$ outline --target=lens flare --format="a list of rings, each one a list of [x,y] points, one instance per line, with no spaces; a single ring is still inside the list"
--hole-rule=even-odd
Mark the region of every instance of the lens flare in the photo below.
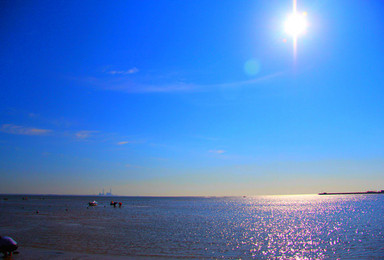
[[[259,61],[254,59],[249,59],[244,65],[244,69],[245,73],[249,76],[254,76],[258,74],[260,70],[261,66],[260,62]]]

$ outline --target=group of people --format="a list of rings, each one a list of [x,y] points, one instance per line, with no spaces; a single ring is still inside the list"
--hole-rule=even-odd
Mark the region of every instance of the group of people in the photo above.
[[[122,202],[117,202],[111,201],[110,205],[113,205],[115,208],[118,203],[120,209],[122,206]]]

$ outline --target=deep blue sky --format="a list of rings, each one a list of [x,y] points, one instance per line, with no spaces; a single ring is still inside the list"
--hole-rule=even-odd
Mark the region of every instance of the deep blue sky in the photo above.
[[[292,38],[284,33],[283,22],[292,9],[291,1],[147,1],[0,1],[0,193],[96,194],[104,187],[120,195],[244,195],[314,193],[324,191],[384,189],[384,36],[384,1],[302,1],[298,0],[298,12],[306,11],[309,26],[306,34],[299,37],[296,60],[293,56]]]

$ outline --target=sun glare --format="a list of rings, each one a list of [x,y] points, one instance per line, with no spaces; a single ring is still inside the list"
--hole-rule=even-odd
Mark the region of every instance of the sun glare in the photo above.
[[[297,13],[292,13],[287,19],[284,24],[284,28],[286,33],[289,34],[294,37],[298,37],[297,36],[305,33],[308,26],[305,13],[301,14]]]
[[[292,14],[288,16],[285,22],[284,23],[284,28],[286,33],[292,36],[293,44],[293,51],[294,61],[296,61],[297,51],[297,42],[298,36],[304,34],[306,31],[308,26],[307,19],[306,20],[307,13],[305,12],[301,13],[297,12],[297,0],[293,0],[293,7]]]

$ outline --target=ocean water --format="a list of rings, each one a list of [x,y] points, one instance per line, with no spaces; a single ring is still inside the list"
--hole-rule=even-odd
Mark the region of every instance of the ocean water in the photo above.
[[[297,258],[302,259],[384,259],[384,195],[362,195],[319,196],[315,195],[289,196],[229,197],[220,198],[186,197],[169,198],[159,197],[128,197],[42,196],[28,196],[28,200],[22,200],[22,196],[0,196],[0,234],[11,236],[23,246],[105,255],[130,256],[160,256],[168,258],[281,259]],[[109,206],[111,200],[122,202],[123,208]],[[87,207],[87,203],[95,198],[100,204],[95,207]]]

